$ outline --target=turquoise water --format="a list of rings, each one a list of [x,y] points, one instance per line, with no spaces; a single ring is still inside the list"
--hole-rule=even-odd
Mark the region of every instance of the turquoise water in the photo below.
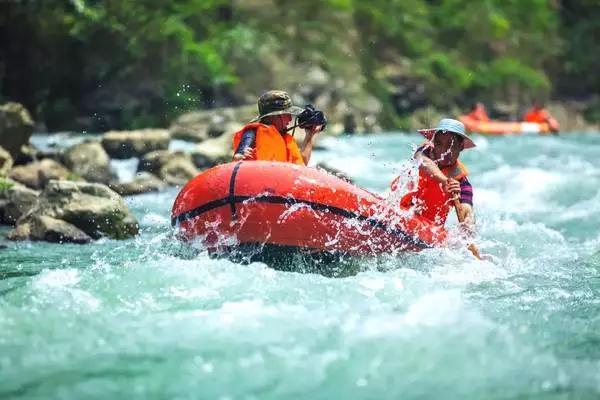
[[[476,262],[465,249],[437,249],[391,259],[365,260],[358,275],[334,279],[318,275],[279,272],[260,264],[243,266],[190,254],[170,238],[169,210],[177,190],[127,199],[142,225],[141,236],[126,242],[104,240],[85,246],[1,242],[0,259],[0,398],[105,399],[280,399],[597,399],[600,393],[600,135],[567,135],[558,137],[476,138],[478,148],[464,154],[474,186],[480,250],[494,256],[495,262]],[[324,161],[349,173],[361,186],[383,193],[420,139],[416,136],[388,135],[323,140],[328,150],[315,153],[313,162]],[[121,176],[130,174],[135,162],[115,163]]]

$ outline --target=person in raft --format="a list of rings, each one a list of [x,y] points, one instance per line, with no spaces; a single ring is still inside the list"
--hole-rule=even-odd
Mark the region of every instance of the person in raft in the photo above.
[[[316,134],[326,126],[325,114],[308,104],[304,109],[293,105],[290,96],[286,92],[275,90],[264,93],[258,100],[258,106],[259,116],[233,135],[233,161],[246,160],[260,160],[288,162],[300,165],[307,165],[310,159]],[[292,129],[299,127],[305,130],[305,137],[300,150],[288,126],[296,116],[296,122]]]
[[[405,209],[413,208],[416,214],[431,220],[434,224],[443,226],[453,205],[457,207],[457,214],[462,227],[469,234],[473,235],[475,222],[473,207],[473,188],[467,177],[469,172],[459,159],[461,151],[475,147],[474,142],[466,135],[464,126],[460,121],[452,119],[441,119],[436,128],[418,130],[428,140],[415,151],[414,158],[419,166],[419,175],[417,188],[406,194],[400,199],[400,206]],[[392,191],[397,189],[400,176],[392,182]]]
[[[465,116],[467,117],[477,121],[489,122],[490,120],[489,116],[483,103],[479,102],[475,102],[471,107],[470,112]]]
[[[541,124],[547,124],[550,132],[555,133],[559,131],[560,127],[558,121],[552,117],[550,113],[547,111],[542,103],[538,101],[534,101],[532,107],[525,113],[524,118],[524,122],[531,122]]]

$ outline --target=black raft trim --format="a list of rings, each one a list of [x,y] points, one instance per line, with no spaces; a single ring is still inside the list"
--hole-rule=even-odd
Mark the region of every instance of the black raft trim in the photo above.
[[[239,170],[241,166],[242,162],[238,162],[234,167],[230,178],[229,189],[229,194],[228,201],[230,205],[232,220],[236,220],[237,218],[236,206],[235,195],[235,181]]]
[[[231,189],[230,196],[225,198],[209,202],[201,206],[183,213],[171,219],[173,227],[186,220],[194,218],[213,209],[229,204],[232,209],[232,217],[235,218],[235,204],[251,201],[260,203],[281,204],[287,205],[304,204],[317,211],[327,211],[346,218],[355,219],[368,222],[371,226],[378,228],[400,237],[404,241],[412,244],[421,249],[433,247],[431,245],[417,238],[413,237],[398,229],[391,228],[383,222],[372,217],[367,217],[339,207],[329,205],[306,200],[298,199],[287,197],[271,195],[254,196],[231,196]]]

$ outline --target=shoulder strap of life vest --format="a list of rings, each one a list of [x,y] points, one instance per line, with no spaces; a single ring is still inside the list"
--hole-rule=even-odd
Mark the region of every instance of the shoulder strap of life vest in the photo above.
[[[454,165],[449,167],[441,168],[442,171],[447,177],[452,178],[456,180],[459,180],[465,177],[469,174],[468,170],[464,164],[458,160],[457,161]]]

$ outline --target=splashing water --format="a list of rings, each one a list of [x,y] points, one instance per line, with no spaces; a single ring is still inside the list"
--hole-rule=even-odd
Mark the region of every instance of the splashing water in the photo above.
[[[361,260],[360,273],[335,280],[321,275],[278,271],[261,264],[240,265],[189,252],[172,237],[168,216],[176,191],[138,196],[127,200],[143,225],[139,238],[123,242],[103,240],[87,246],[4,242],[0,255],[0,398],[54,398],[303,399],[374,399],[395,398],[494,399],[527,398],[545,399],[590,398],[600,397],[600,158],[600,136],[568,135],[557,137],[476,138],[477,148],[464,153],[463,161],[469,166],[479,228],[478,247],[498,259],[493,263],[475,261],[466,249],[436,249],[410,254]],[[383,193],[397,173],[404,170],[418,136],[386,135],[323,140],[329,150],[315,153],[313,162],[323,161],[351,175],[361,187]]]

